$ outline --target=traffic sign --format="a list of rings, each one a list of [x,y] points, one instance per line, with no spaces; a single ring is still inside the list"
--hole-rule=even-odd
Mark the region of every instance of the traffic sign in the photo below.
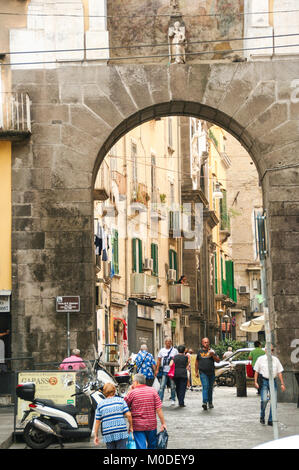
[[[57,296],[56,299],[56,312],[80,312],[80,297],[78,296]]]

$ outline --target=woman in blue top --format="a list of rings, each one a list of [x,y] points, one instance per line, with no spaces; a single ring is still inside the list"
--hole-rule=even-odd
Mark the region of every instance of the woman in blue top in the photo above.
[[[127,425],[125,420],[125,416],[129,422],[129,433],[133,432],[133,427],[131,413],[126,403],[122,397],[115,396],[116,390],[115,385],[108,383],[103,387],[103,392],[106,398],[97,406],[96,415],[96,420],[94,434],[94,441],[95,445],[99,445],[98,431],[101,424],[101,430],[103,441],[106,445],[107,449],[126,449],[126,447],[128,436]]]

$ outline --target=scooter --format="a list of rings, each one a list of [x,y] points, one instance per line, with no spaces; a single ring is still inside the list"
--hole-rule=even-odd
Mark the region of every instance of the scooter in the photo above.
[[[132,382],[132,378],[135,362],[135,361],[128,360],[123,367],[121,371],[118,372],[113,375],[107,370],[105,366],[101,360],[102,352],[99,356],[95,362],[94,369],[101,388],[105,383],[109,382],[115,385],[117,390],[118,395],[123,397],[127,393],[128,389]]]
[[[82,427],[80,428],[76,418],[79,413],[78,409],[72,405],[62,405],[54,403],[52,400],[35,398],[35,384],[31,382],[29,383],[20,383],[16,388],[16,395],[23,400],[30,401],[29,410],[25,411],[21,422],[24,422],[31,412],[39,413],[39,417],[34,417],[25,425],[23,437],[26,443],[30,448],[37,449],[44,449],[57,440],[61,448],[63,448],[63,440],[80,440],[91,436],[94,422],[95,413],[97,406],[105,397],[99,390],[99,385],[98,381],[89,381],[82,389],[77,385],[75,386],[81,390],[71,396],[85,395],[89,398],[90,404],[88,419],[88,427]],[[68,385],[73,383],[69,381]]]
[[[232,387],[235,385],[236,381],[236,377],[234,368],[229,364],[227,364],[223,366],[218,367],[220,368],[215,367],[215,385],[222,386],[227,386]]]

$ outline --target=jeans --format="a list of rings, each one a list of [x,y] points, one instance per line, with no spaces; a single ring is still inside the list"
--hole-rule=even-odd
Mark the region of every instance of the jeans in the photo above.
[[[157,430],[155,429],[156,430],[146,431],[134,431],[134,437],[136,445],[136,449],[156,449],[157,447]]]
[[[107,449],[113,450],[114,449],[126,449],[127,441],[127,439],[123,439],[119,440],[108,442],[106,444]]]
[[[270,393],[269,379],[263,378],[261,390],[261,402],[260,417],[265,420],[265,413],[268,401],[268,392]],[[276,403],[277,401],[277,382],[275,378],[274,381],[274,386],[276,398]],[[272,413],[271,404],[270,406],[270,410],[269,415],[268,422],[272,422]]]
[[[184,405],[184,402],[187,384],[187,378],[174,378],[174,380],[176,387],[176,392],[179,404],[180,406]]]
[[[160,388],[158,393],[161,400],[162,401],[163,401],[165,388],[166,388],[168,378],[170,380],[171,396],[171,400],[175,401],[176,395],[176,390],[174,381],[167,376],[167,373],[163,373],[162,380],[161,378]]]
[[[208,375],[204,373],[200,373],[200,378],[202,385],[202,397],[203,403],[208,404],[206,403],[212,404],[213,400],[213,388],[215,379],[215,375],[214,374],[210,375]]]

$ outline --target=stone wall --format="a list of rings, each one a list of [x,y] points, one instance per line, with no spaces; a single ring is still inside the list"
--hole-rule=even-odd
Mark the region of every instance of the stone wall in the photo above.
[[[186,32],[188,59],[188,63],[206,60],[220,60],[237,55],[242,56],[242,52],[232,52],[236,49],[242,49],[244,41],[235,39],[243,38],[243,0],[228,1],[224,0],[187,0],[177,0],[179,9],[175,10],[171,9],[169,0],[141,0],[137,2],[133,0],[107,0],[108,11],[108,28],[110,35],[110,44],[112,48],[110,57],[113,62],[117,57],[117,63],[128,62],[124,57],[134,57],[134,62],[159,62],[168,63],[168,32],[169,24],[174,22],[173,10],[183,16],[183,22],[186,28]],[[165,56],[159,58],[137,59],[138,56],[154,56],[156,55]],[[128,47],[137,45],[161,45],[158,47]],[[199,41],[207,41],[200,45]],[[201,55],[195,55],[198,51]],[[218,40],[222,42],[214,42]]]
[[[299,364],[291,360],[291,341],[299,336],[299,326],[297,281],[299,261],[298,256],[299,185],[298,180],[298,123],[299,113],[294,82],[297,78],[298,60],[289,64],[284,62],[173,66],[122,65],[118,66],[66,66],[53,70],[13,71],[14,90],[28,92],[32,101],[32,137],[24,144],[14,144],[12,176],[13,192],[13,353],[16,357],[19,351],[27,351],[40,359],[61,359],[66,347],[66,319],[55,313],[55,295],[79,294],[82,299],[82,311],[72,317],[71,328],[78,347],[87,355],[95,338],[95,315],[93,301],[93,221],[92,190],[95,177],[102,160],[115,141],[135,126],[159,116],[176,115],[191,115],[218,124],[238,139],[249,153],[256,165],[263,189],[265,206],[268,211],[272,269],[270,265],[268,275],[271,298],[271,313],[280,357],[292,381]],[[296,395],[293,386],[291,396]]]

